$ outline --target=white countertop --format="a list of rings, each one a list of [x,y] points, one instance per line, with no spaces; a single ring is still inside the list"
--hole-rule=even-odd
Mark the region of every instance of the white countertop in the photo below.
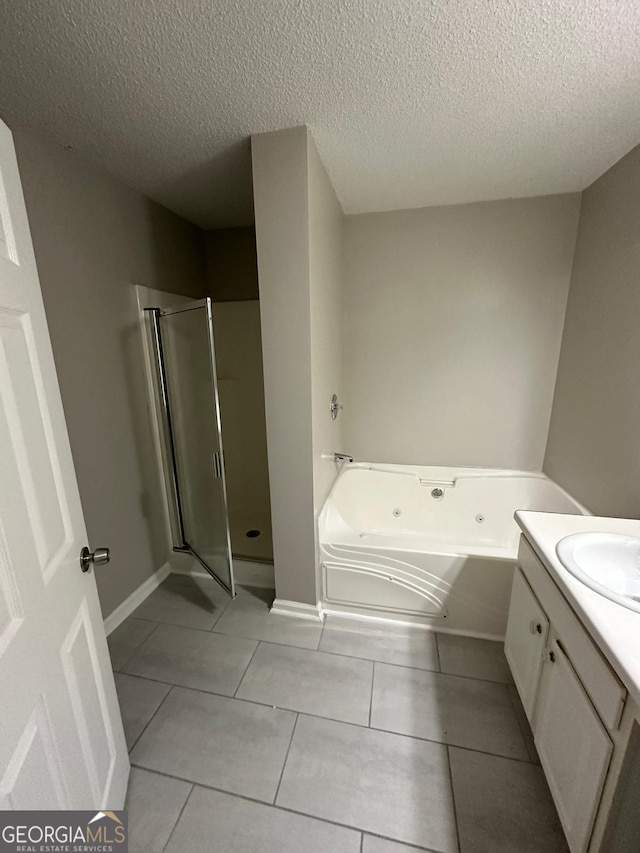
[[[556,555],[555,546],[563,537],[580,532],[607,532],[640,536],[640,520],[525,511],[516,511],[515,518],[525,536],[548,570],[553,579],[637,704],[640,705],[640,614],[605,598],[585,585],[564,568]]]

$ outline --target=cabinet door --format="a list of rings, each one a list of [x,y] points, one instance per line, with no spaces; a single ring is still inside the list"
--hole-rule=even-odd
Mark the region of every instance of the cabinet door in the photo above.
[[[517,568],[514,576],[505,643],[505,653],[511,669],[513,677],[529,721],[532,720],[542,664],[543,653],[547,640],[550,623],[519,568]]]
[[[612,742],[591,703],[560,643],[556,641],[552,644],[541,685],[535,725],[535,741],[541,761],[571,852],[582,853],[587,850],[613,748]]]

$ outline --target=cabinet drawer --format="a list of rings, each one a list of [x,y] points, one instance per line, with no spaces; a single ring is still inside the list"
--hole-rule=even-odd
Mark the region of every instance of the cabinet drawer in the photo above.
[[[586,630],[525,538],[521,537],[518,558],[518,563],[548,618],[557,630],[568,658],[605,725],[612,731],[618,728],[626,696],[626,690]]]
[[[547,640],[549,629],[549,622],[545,614],[520,569],[516,568],[514,575],[505,644],[505,653],[519,694],[528,719],[532,722],[543,657],[543,653]]]

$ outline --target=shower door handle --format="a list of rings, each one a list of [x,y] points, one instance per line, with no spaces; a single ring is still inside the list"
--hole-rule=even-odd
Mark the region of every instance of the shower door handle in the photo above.
[[[213,455],[213,464],[214,474],[215,478],[220,479],[222,476],[222,469],[220,453],[219,451],[215,451]]]

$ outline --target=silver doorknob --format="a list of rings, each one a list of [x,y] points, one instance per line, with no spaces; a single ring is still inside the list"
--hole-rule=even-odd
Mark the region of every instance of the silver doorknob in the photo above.
[[[80,564],[82,572],[88,572],[92,564],[96,565],[103,565],[109,563],[110,559],[110,552],[108,548],[98,548],[91,552],[87,546],[82,548],[80,556]]]

